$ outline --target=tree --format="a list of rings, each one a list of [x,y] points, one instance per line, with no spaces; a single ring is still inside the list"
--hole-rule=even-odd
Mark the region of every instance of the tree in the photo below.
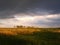
[[[23,28],[23,26],[17,26],[17,28]]]

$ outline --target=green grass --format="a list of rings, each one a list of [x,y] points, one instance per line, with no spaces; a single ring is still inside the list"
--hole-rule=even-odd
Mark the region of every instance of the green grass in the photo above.
[[[51,32],[55,30],[58,31],[56,30],[60,30],[60,29],[41,29],[40,28],[41,32],[35,32],[32,34],[22,34],[14,35],[10,35],[0,34],[0,45],[60,45],[60,33],[56,32]]]

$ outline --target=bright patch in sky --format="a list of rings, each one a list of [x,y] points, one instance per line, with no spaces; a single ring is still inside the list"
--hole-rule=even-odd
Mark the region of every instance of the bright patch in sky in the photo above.
[[[14,16],[16,20],[27,21],[34,20],[34,17],[30,16]]]
[[[8,27],[12,27],[17,25],[24,25],[24,26],[57,27],[59,26],[59,23],[60,23],[59,20],[58,21],[56,21],[59,18],[60,19],[59,17],[60,17],[60,15],[35,15],[35,16],[27,16],[26,14],[25,16],[19,16],[19,14],[16,15],[14,15],[14,18],[9,18],[9,19],[2,19],[0,20],[1,26],[6,26],[6,27],[8,26]],[[54,21],[55,20],[55,21]],[[59,22],[59,23],[58,22]],[[58,24],[57,23],[58,23]]]

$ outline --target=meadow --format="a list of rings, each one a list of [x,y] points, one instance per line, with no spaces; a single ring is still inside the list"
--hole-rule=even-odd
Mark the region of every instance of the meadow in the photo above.
[[[60,45],[60,28],[35,28],[31,27],[33,28],[0,28],[0,45]]]

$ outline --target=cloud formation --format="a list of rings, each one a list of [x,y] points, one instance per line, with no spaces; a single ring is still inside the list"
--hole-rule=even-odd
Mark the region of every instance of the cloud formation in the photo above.
[[[59,14],[60,12],[60,0],[0,0],[0,18],[5,18],[14,17],[12,15],[19,13],[23,13],[30,14],[31,13],[45,15],[46,13],[49,14]]]
[[[47,27],[60,27],[60,17],[59,19],[60,15],[47,15],[43,16],[45,15],[35,16],[26,16],[28,15],[22,16],[17,15],[13,18],[7,19],[2,19],[0,22],[1,23],[5,25],[5,26],[9,26],[10,28],[10,26],[19,25],[32,26]]]
[[[39,26],[52,27],[59,27],[60,25],[60,0],[0,0],[0,25],[11,26],[12,24],[15,25],[21,25],[19,24],[25,25],[23,24],[28,25],[34,25]],[[14,23],[15,22],[17,23]]]

